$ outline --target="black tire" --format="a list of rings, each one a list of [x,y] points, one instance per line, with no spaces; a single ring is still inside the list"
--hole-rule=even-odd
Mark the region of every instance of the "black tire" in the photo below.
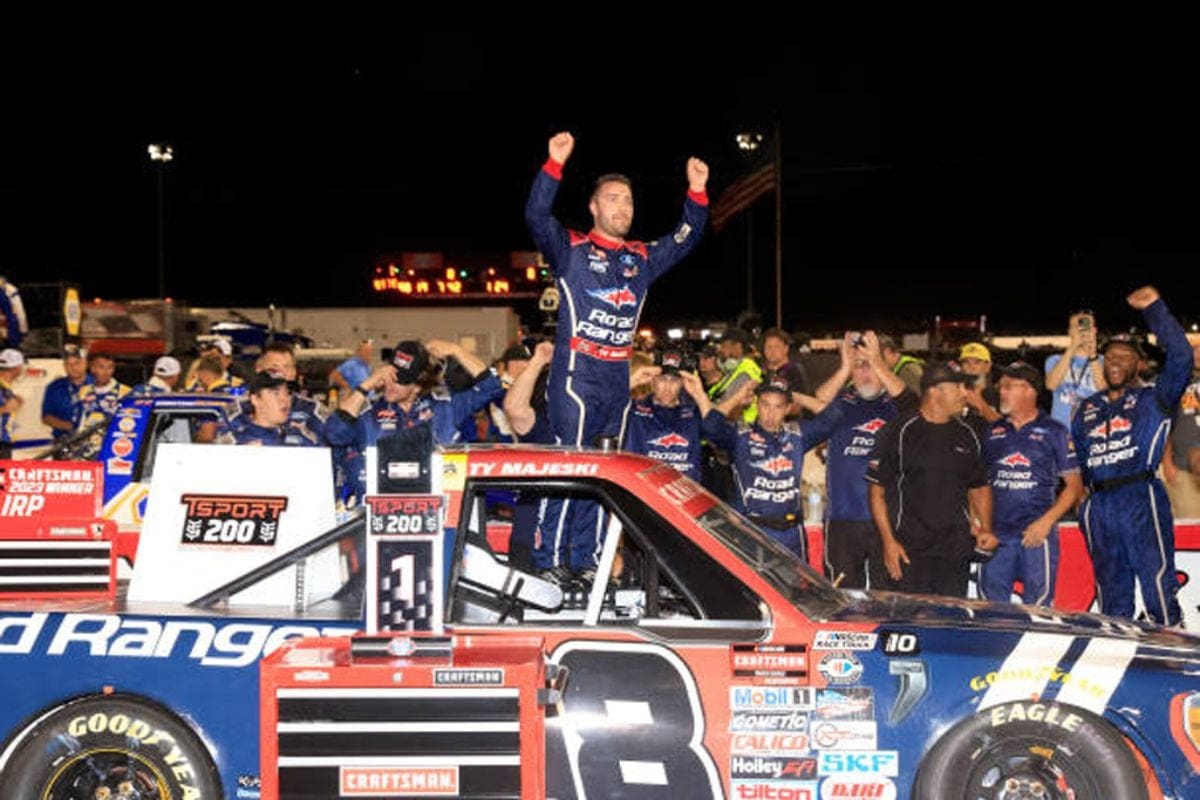
[[[1142,773],[1124,739],[1103,719],[1083,710],[1050,702],[1013,702],[988,709],[959,724],[942,737],[922,761],[914,786],[913,800],[977,800],[1002,797],[1001,790],[1008,780],[1042,784],[1047,800],[1074,798],[1104,798],[1108,800],[1147,800],[1148,794]],[[1009,796],[1027,796],[1010,790]]]
[[[4,796],[26,800],[94,800],[100,787],[108,787],[112,797],[120,797],[121,783],[128,782],[141,794],[132,795],[148,800],[219,800],[223,797],[218,775],[204,745],[188,725],[157,706],[126,695],[85,698],[65,705],[37,721],[13,753],[0,780]]]

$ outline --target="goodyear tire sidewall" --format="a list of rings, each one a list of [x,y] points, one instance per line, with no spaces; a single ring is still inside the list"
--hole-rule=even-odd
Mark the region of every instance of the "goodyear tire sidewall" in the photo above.
[[[153,704],[130,697],[114,695],[88,698],[67,704],[38,721],[14,750],[1,779],[7,796],[41,800],[51,788],[65,786],[88,757],[110,758],[113,753],[123,754],[166,790],[166,796],[174,800],[220,800],[223,796],[217,775],[207,750],[195,732],[180,719]]]
[[[913,797],[917,800],[950,800],[964,796],[973,775],[996,748],[1016,740],[1040,741],[1053,751],[1060,764],[1069,763],[1073,769],[1085,771],[1094,786],[1103,787],[1105,800],[1144,800],[1148,797],[1140,770],[1122,736],[1104,720],[1084,710],[1049,702],[1015,701],[986,709],[957,725],[939,739],[923,760],[914,785]]]

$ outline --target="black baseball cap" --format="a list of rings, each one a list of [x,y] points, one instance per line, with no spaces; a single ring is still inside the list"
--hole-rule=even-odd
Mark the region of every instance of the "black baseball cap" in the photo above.
[[[532,354],[529,349],[522,344],[518,343],[510,346],[503,352],[500,358],[500,362],[505,363],[512,361],[526,361],[531,360]]]
[[[391,364],[396,368],[397,382],[401,384],[410,384],[417,383],[420,377],[425,371],[429,363],[429,353],[418,340],[403,340],[394,347]]]
[[[254,374],[248,382],[248,389],[249,393],[254,394],[265,389],[274,388],[280,386],[287,386],[294,391],[295,389],[295,384],[283,377],[271,371],[262,371]]]
[[[944,362],[935,362],[925,366],[921,376],[920,385],[922,392],[941,383],[953,383],[968,384],[974,381],[974,376],[963,373],[957,366]]]
[[[679,375],[684,361],[683,353],[677,350],[663,350],[659,356],[659,364],[662,375]]]
[[[1022,361],[1017,361],[1000,369],[1000,376],[1025,381],[1036,390],[1041,391],[1042,379],[1040,371],[1034,366]]]

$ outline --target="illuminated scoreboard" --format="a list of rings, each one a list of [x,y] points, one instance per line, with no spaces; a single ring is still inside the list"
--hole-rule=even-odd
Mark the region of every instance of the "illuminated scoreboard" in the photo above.
[[[463,259],[456,262],[449,259],[442,253],[401,253],[381,257],[374,266],[371,277],[371,289],[374,294],[401,299],[426,300],[473,300],[537,299],[545,286],[552,282],[548,269],[537,252],[512,252],[505,265]]]

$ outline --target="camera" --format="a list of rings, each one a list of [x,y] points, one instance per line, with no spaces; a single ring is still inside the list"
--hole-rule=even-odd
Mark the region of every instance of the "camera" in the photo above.
[[[853,347],[865,347],[865,338],[862,332],[850,332],[850,339]]]

